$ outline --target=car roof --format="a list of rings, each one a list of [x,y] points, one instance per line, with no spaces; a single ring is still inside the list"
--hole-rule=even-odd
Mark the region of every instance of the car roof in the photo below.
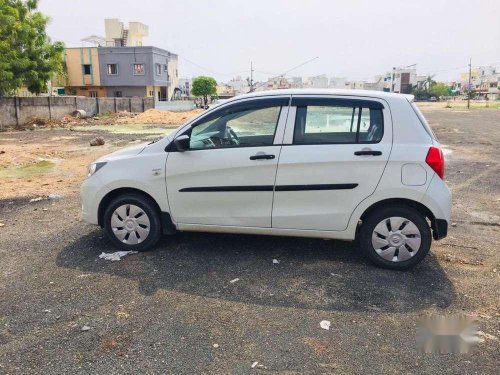
[[[354,96],[374,98],[389,100],[398,100],[405,99],[411,102],[414,98],[414,95],[401,94],[385,92],[381,91],[369,90],[334,89],[333,89],[281,89],[277,90],[262,91],[239,95],[232,98],[225,102],[226,103],[234,100],[238,100],[248,98],[254,98],[279,95],[325,95],[348,96]]]

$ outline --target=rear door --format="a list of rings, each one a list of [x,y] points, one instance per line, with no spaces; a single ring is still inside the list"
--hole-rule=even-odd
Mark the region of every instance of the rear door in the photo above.
[[[359,203],[374,192],[389,158],[392,146],[392,124],[388,104],[382,100],[341,97],[329,97],[293,96],[277,173],[272,218],[272,227],[277,228],[330,231],[341,231],[346,229],[352,212]]]
[[[195,122],[184,134],[190,136],[190,149],[184,152],[170,151],[167,160],[166,176],[168,197],[172,217],[176,223],[226,226],[271,227],[271,216],[274,185],[290,96],[248,100],[225,105]]]

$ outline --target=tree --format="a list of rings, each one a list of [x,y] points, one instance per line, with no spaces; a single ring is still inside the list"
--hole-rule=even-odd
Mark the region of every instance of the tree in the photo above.
[[[202,97],[204,102],[204,106],[206,106],[208,102],[208,96],[212,96],[217,94],[217,83],[215,79],[211,77],[204,76],[200,76],[193,79],[191,92],[194,96],[198,96]]]
[[[53,75],[64,72],[64,64],[63,60],[64,46],[62,42],[52,43],[48,37],[45,29],[49,19],[41,13],[36,11],[38,0],[0,0],[0,96],[12,95],[19,87],[26,86],[30,92],[39,93],[46,90],[47,83]]]
[[[431,94],[437,97],[446,96],[450,94],[450,91],[448,85],[444,83],[436,83],[432,85],[430,91]]]
[[[430,92],[431,87],[436,83],[433,79],[434,75],[430,75],[428,76],[427,76],[424,82],[423,87],[427,90],[425,91]]]

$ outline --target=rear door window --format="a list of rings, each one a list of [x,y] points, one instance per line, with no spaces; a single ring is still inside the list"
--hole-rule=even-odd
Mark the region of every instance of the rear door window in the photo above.
[[[293,144],[342,144],[365,143],[377,143],[381,141],[383,134],[383,121],[382,104],[375,102],[350,100],[324,99],[302,99],[296,100],[297,110]]]

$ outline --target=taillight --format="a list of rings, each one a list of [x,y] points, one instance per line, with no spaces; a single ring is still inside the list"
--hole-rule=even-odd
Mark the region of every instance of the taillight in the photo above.
[[[426,157],[426,163],[435,171],[438,176],[442,179],[444,178],[444,165],[445,163],[443,154],[441,149],[437,147],[431,146]]]

